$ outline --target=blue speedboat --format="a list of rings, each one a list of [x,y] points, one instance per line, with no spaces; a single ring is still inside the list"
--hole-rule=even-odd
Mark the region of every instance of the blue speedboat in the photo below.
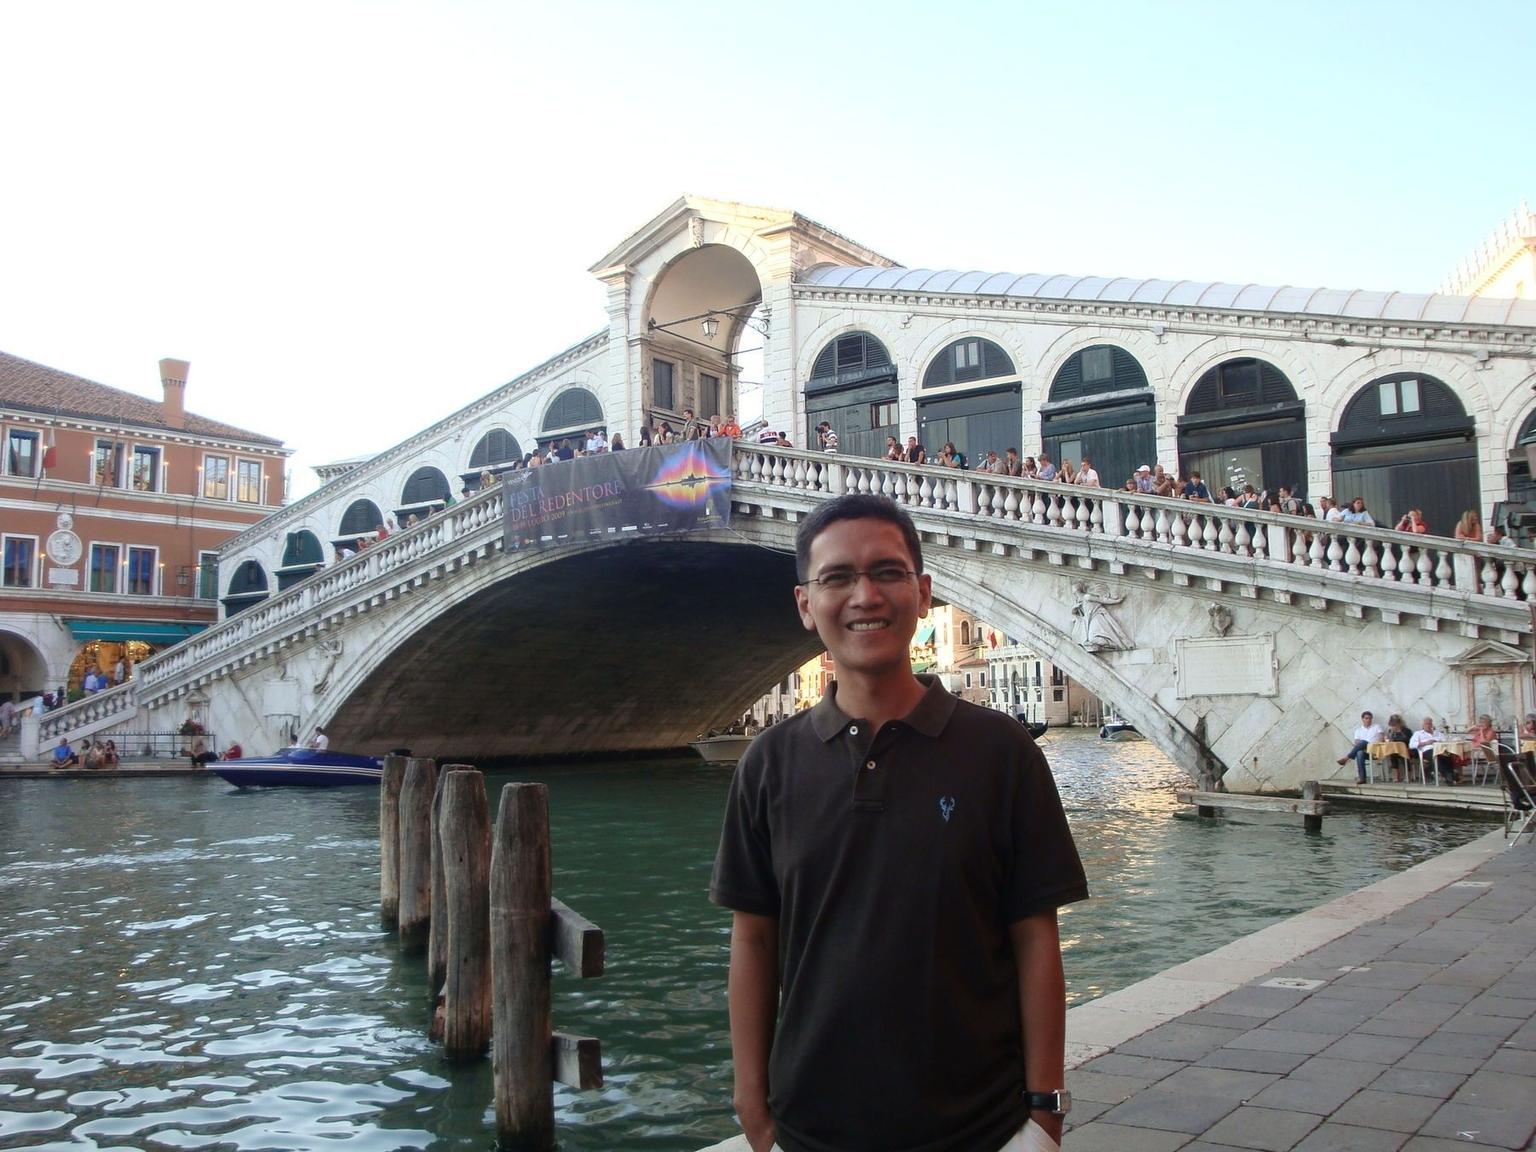
[[[270,787],[293,786],[322,787],[378,783],[382,773],[382,761],[373,757],[289,746],[272,756],[213,761],[208,764],[209,769],[230,783],[240,787]]]

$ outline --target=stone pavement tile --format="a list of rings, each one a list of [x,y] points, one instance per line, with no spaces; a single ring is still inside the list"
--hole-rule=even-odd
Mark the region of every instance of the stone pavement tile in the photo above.
[[[1416,1039],[1410,1038],[1350,1034],[1344,1036],[1328,1048],[1323,1050],[1322,1055],[1337,1059],[1354,1060],[1385,1064],[1393,1063],[1415,1048]],[[1417,1041],[1420,1045],[1428,1041]]]
[[[1224,1048],[1243,1048],[1261,1051],[1272,1051],[1314,1055],[1334,1042],[1334,1037],[1320,1033],[1291,1031],[1267,1025],[1249,1031],[1229,1042]]]
[[[1090,1071],[1084,1068],[1067,1071],[1066,1086],[1071,1091],[1075,1105],[1079,1101],[1091,1101],[1118,1104],[1148,1086],[1148,1081],[1140,1077],[1116,1075]],[[1077,1114],[1075,1107],[1072,1116],[1076,1118]]]
[[[1200,1058],[1241,1034],[1239,1030],[1187,1024],[1174,1021],[1154,1028],[1117,1048],[1118,1052],[1155,1058],[1192,1061]]]
[[[1105,1113],[1101,1119],[1112,1124],[1187,1133],[1191,1137],[1201,1134],[1242,1103],[1239,1098],[1172,1090],[1160,1084],[1140,1093]]]
[[[1328,1000],[1314,999],[1274,1018],[1271,1022],[1275,1027],[1288,1030],[1314,1032],[1343,1036],[1374,1015],[1379,1005],[1339,999]]]
[[[1206,1007],[1217,1012],[1248,1017],[1272,1018],[1304,1001],[1310,995],[1309,991],[1284,988],[1270,988],[1249,985],[1236,990],[1211,1002]]]
[[[1513,965],[1508,961],[1486,960],[1470,957],[1435,972],[1426,978],[1427,983],[1466,985],[1486,990],[1492,987],[1508,974]]]
[[[1279,1075],[1215,1068],[1187,1067],[1160,1082],[1156,1088],[1176,1092],[1230,1097],[1236,1104],[1244,1101],[1278,1079]]]
[[[1468,1003],[1466,1007],[1467,1011],[1483,1015],[1512,1017],[1523,1020],[1536,1019],[1536,1000],[1512,998],[1485,993]]]
[[[1350,1088],[1351,1092],[1366,1087],[1388,1068],[1385,1063],[1341,1059],[1327,1056],[1314,1056],[1291,1073],[1289,1078],[1336,1084]]]
[[[1444,1103],[1445,1097],[1416,1095],[1378,1091],[1368,1089],[1355,1095],[1329,1118],[1334,1122],[1395,1131],[1412,1134]]]
[[[1342,975],[1335,983],[1342,987],[1356,986],[1407,989],[1414,987],[1446,969],[1444,963],[1411,963],[1383,960],[1377,960],[1367,967]]]
[[[1536,1019],[1525,1023],[1506,1039],[1505,1046],[1529,1050],[1536,1050]]]
[[[1508,1072],[1529,1076],[1536,1076],[1536,1050],[1528,1049],[1519,1049],[1506,1046],[1491,1056],[1483,1066],[1486,1070]]]
[[[1432,1096],[1440,1100],[1448,1100],[1467,1078],[1464,1074],[1440,1071],[1407,1068],[1399,1065],[1387,1070],[1368,1086],[1375,1091],[1412,1094]]]
[[[1191,1138],[1190,1134],[1125,1126],[1095,1120],[1083,1126],[1072,1129],[1069,1140],[1064,1142],[1071,1152],[1174,1152],[1186,1146]]]
[[[1108,1103],[1079,1099],[1074,1091],[1071,1115],[1076,1118],[1076,1124],[1085,1124],[1091,1121],[1114,1105]]]
[[[1513,1034],[1520,1026],[1520,1021],[1508,1016],[1480,1015],[1465,1010],[1445,1022],[1440,1029],[1444,1033],[1461,1034],[1496,1037],[1502,1040]]]
[[[1461,1033],[1453,1033],[1441,1031],[1421,1041],[1415,1051],[1437,1054],[1468,1056],[1487,1060],[1500,1046],[1501,1037]]]
[[[1469,1075],[1479,1070],[1485,1063],[1483,1058],[1436,1053],[1422,1052],[1416,1050],[1405,1056],[1395,1064],[1397,1068],[1420,1071],[1445,1072],[1463,1075]]]
[[[1323,1116],[1329,1115],[1358,1091],[1358,1086],[1347,1082],[1321,1080],[1311,1081],[1288,1077],[1271,1085],[1253,1097],[1250,1102],[1255,1105],[1278,1110],[1302,1112]]]
[[[1465,1139],[1448,1139],[1420,1135],[1412,1138],[1402,1147],[1401,1152],[1465,1152],[1469,1145],[1469,1141]]]
[[[1403,999],[1382,1009],[1374,1020],[1402,1020],[1423,1021],[1433,1024],[1442,1023],[1464,1010],[1460,1005],[1427,1001],[1416,1001]]]
[[[1288,1073],[1307,1059],[1307,1054],[1247,1049],[1228,1046],[1216,1050],[1196,1062],[1196,1066],[1245,1071],[1281,1074]]]
[[[1311,1003],[1315,1004],[1319,1002],[1341,1000],[1384,1006],[1400,1000],[1408,994],[1406,989],[1395,987],[1379,987],[1360,985],[1346,985],[1332,984],[1315,990]]]
[[[1422,1039],[1434,1033],[1442,1026],[1431,1020],[1419,1019],[1387,1018],[1379,1016],[1360,1024],[1355,1031],[1355,1035],[1366,1035],[1396,1037],[1412,1039]]]
[[[1421,1135],[1440,1137],[1507,1149],[1526,1149],[1536,1128],[1536,1108],[1526,1106],[1517,1111],[1501,1110],[1451,1101],[1443,1105],[1421,1129]]]
[[[1287,1152],[1322,1121],[1320,1117],[1303,1112],[1285,1111],[1263,1107],[1243,1106],[1225,1117],[1203,1135],[1201,1139],[1221,1145],[1278,1152]]]
[[[1212,1011],[1210,1006],[1178,1016],[1179,1022],[1214,1027],[1234,1028],[1246,1031],[1262,1021],[1252,1016]]]
[[[1402,999],[1407,1002],[1435,1002],[1461,1005],[1473,1000],[1483,994],[1477,989],[1460,985],[1447,985],[1425,984],[1407,991]]]
[[[1530,1110],[1536,1123],[1536,1078],[1512,1073],[1481,1070],[1467,1079],[1450,1099],[1454,1103],[1501,1109],[1526,1108]]]
[[[1183,1146],[1182,1152],[1242,1152],[1233,1145],[1216,1144],[1205,1140],[1197,1140]]]
[[[1131,1055],[1116,1051],[1096,1058],[1080,1066],[1083,1071],[1101,1072],[1112,1075],[1136,1077],[1141,1078],[1147,1086],[1156,1082],[1186,1066],[1184,1062]]]
[[[1333,1123],[1325,1123],[1314,1130],[1295,1147],[1295,1152],[1396,1152],[1408,1138],[1406,1134]]]

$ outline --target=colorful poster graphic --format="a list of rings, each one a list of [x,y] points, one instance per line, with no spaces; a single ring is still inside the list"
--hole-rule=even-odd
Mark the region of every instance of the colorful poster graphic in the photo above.
[[[731,440],[717,439],[599,454],[503,475],[504,515],[504,543],[507,551],[612,532],[659,534],[729,526],[731,505]]]

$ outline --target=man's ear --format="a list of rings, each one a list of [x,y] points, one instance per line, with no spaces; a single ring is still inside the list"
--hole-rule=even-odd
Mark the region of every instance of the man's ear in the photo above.
[[[810,632],[816,632],[816,625],[810,607],[810,600],[808,590],[802,585],[797,584],[794,588],[794,594],[796,605],[803,627]]]
[[[931,587],[932,583],[931,576],[927,573],[920,573],[917,578],[920,597],[918,614],[920,619],[928,616],[931,608]]]

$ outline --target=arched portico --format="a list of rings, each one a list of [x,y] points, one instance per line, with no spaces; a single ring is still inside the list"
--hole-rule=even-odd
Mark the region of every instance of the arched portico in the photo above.
[[[58,686],[50,682],[47,660],[28,638],[12,631],[0,629],[0,699],[24,700]]]

